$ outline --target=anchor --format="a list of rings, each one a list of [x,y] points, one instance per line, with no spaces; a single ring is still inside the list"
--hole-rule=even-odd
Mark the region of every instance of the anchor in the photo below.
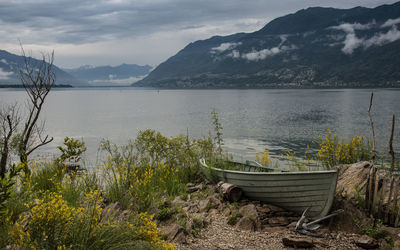
[[[315,231],[320,228],[320,224],[316,224],[322,221],[340,214],[344,212],[344,210],[342,209],[337,210],[326,216],[318,219],[311,222],[307,223],[304,222],[306,218],[306,214],[310,208],[306,208],[299,220],[296,224],[295,231],[305,235],[316,237],[317,237],[321,236],[312,232]]]

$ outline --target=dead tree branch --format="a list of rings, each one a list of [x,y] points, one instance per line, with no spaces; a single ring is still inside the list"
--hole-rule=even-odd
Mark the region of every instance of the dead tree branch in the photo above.
[[[21,161],[26,167],[28,157],[34,150],[51,142],[54,138],[47,136],[42,136],[43,129],[38,129],[37,124],[41,112],[46,98],[54,85],[56,81],[56,77],[54,69],[54,50],[50,55],[42,54],[42,60],[40,61],[35,60],[31,57],[27,57],[21,45],[22,53],[24,60],[24,66],[20,71],[20,80],[26,91],[29,98],[27,119],[25,121],[18,145],[18,153]],[[29,173],[29,169],[25,168],[25,173]]]

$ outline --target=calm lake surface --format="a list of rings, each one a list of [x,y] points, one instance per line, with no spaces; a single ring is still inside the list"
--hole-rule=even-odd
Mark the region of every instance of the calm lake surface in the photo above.
[[[226,150],[239,154],[248,159],[254,159],[254,150],[261,151],[267,147],[275,156],[282,150],[287,149],[301,153],[305,150],[308,143],[312,148],[312,141],[316,139],[318,134],[325,135],[329,129],[341,136],[353,136],[360,135],[371,138],[371,132],[367,110],[371,91],[374,91],[373,116],[377,138],[378,149],[383,152],[387,152],[391,126],[392,115],[396,114],[397,120],[394,142],[396,152],[400,151],[400,89],[338,89],[332,90],[314,89],[300,90],[296,89],[284,90],[164,90],[127,88],[89,88],[55,89],[49,94],[41,118],[46,121],[46,132],[55,139],[52,143],[40,149],[38,153],[45,156],[58,154],[56,146],[62,144],[64,137],[84,138],[87,146],[86,160],[95,164],[97,159],[97,150],[100,139],[106,138],[117,144],[127,143],[128,139],[135,138],[138,131],[149,128],[157,130],[169,136],[189,133],[190,137],[206,137],[213,129],[210,112],[214,106],[217,110],[223,127],[223,135]],[[8,89],[0,89],[0,104],[19,102],[22,110],[27,99],[24,90]]]

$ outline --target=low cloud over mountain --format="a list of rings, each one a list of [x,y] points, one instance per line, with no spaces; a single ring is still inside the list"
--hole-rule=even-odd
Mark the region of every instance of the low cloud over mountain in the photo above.
[[[134,64],[123,64],[114,67],[112,66],[101,66],[97,67],[86,65],[73,69],[65,69],[65,71],[69,73],[75,77],[87,81],[91,85],[129,85],[142,79],[149,73],[152,67],[148,65],[142,66]]]

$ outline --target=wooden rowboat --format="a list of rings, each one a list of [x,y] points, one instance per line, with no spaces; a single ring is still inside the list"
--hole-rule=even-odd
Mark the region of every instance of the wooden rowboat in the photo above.
[[[330,209],[334,199],[335,192],[338,174],[336,170],[316,171],[290,172],[283,172],[264,167],[254,162],[238,163],[240,162],[228,162],[231,166],[229,170],[220,168],[216,166],[208,166],[205,159],[200,159],[200,162],[207,177],[217,181],[223,181],[238,186],[247,198],[264,202],[301,214],[307,208],[309,208],[307,215],[312,218],[320,218],[327,215]],[[223,163],[226,165],[227,161]]]

